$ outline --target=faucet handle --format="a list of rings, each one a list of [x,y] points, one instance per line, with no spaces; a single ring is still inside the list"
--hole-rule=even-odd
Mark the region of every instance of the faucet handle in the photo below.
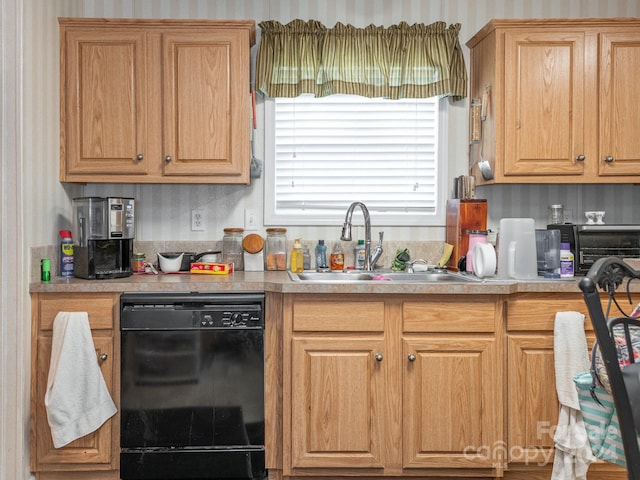
[[[406,266],[405,269],[406,273],[414,273],[414,268],[413,268],[416,263],[425,264],[423,265],[428,265],[428,262],[425,260],[420,258],[412,261],[406,262]]]
[[[381,245],[383,241],[384,231],[379,231],[379,244]]]

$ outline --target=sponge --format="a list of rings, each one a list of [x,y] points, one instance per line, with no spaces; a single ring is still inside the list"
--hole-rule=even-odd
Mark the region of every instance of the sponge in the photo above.
[[[453,252],[453,245],[446,243],[444,243],[443,252],[438,264],[439,267],[443,268],[450,258]]]

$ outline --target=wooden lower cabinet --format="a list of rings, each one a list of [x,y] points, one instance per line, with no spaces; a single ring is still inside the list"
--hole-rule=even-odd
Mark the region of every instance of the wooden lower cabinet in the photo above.
[[[384,353],[383,339],[333,338],[293,338],[291,348],[292,371],[291,384],[291,468],[382,468],[386,454],[383,450],[387,433],[383,417],[372,418],[371,412],[385,412],[389,391],[386,386],[381,364],[384,360],[376,361],[375,356]]]
[[[59,448],[53,446],[44,400],[46,391],[51,353],[53,321],[59,311],[88,311],[94,344],[102,373],[114,401],[119,404],[117,392],[119,364],[116,353],[119,344],[116,326],[118,295],[110,293],[84,294],[32,294],[32,353],[31,376],[31,416],[30,469],[39,480],[78,479],[107,480],[118,479],[119,451],[119,439],[118,414],[108,420],[96,431]]]
[[[403,300],[400,305],[402,314],[402,352],[401,356],[403,403],[402,415],[403,469],[464,469],[479,470],[476,475],[498,475],[502,468],[501,458],[495,455],[495,447],[502,437],[502,370],[500,366],[499,343],[494,332],[499,331],[500,308],[496,298],[453,296],[442,300]]]
[[[502,312],[497,297],[448,296],[445,301],[416,296],[322,295],[285,295],[282,305],[282,438],[270,447],[279,453],[269,466],[271,478],[360,476],[383,477],[463,476],[467,478],[500,476],[503,465],[492,457],[492,447],[503,438],[503,424],[501,348],[496,333]]]
[[[556,311],[586,311],[580,293],[525,293],[509,295],[416,295],[284,294],[267,292],[265,409],[266,459],[270,479],[377,478],[501,478],[517,480],[549,480],[552,470],[554,450],[553,434],[559,417],[554,375],[553,334]],[[103,424],[97,431],[58,449],[53,447],[44,402],[51,350],[53,321],[58,311],[87,311],[100,367],[114,400],[119,407],[119,372],[118,293],[33,293],[32,298],[32,330],[30,468],[37,480],[115,480],[119,478],[119,413]],[[589,480],[625,480],[626,472],[615,465],[599,462],[589,467]],[[594,338],[588,317],[585,322],[590,347]]]
[[[556,311],[577,311],[585,314],[585,325],[588,347],[592,347],[595,337],[581,293],[531,294],[510,295],[506,300],[507,358],[507,442],[505,446],[509,468],[504,478],[540,480],[550,478],[554,456],[554,437],[559,411],[555,382],[554,349],[554,327]],[[612,464],[599,462],[589,466],[588,478],[598,480],[626,479],[626,472],[621,468]]]

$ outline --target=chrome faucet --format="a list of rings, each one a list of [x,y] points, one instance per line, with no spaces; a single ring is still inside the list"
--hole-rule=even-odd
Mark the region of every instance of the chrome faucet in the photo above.
[[[405,271],[407,273],[414,273],[414,265],[418,263],[421,264],[428,265],[428,262],[425,260],[420,258],[412,261],[406,262]]]
[[[370,259],[371,269],[372,271],[375,267],[378,260],[382,254],[383,253],[383,249],[382,245],[384,232],[380,230],[379,235],[379,241],[377,245],[373,251],[371,252]]]
[[[351,230],[353,212],[356,207],[360,207],[363,213],[365,230],[365,259],[364,270],[369,271],[373,270],[377,261],[383,252],[382,243],[383,232],[379,233],[380,237],[379,242],[373,253],[371,250],[371,229],[369,212],[365,204],[361,202],[353,202],[347,210],[341,236],[341,240],[346,241],[352,241]]]

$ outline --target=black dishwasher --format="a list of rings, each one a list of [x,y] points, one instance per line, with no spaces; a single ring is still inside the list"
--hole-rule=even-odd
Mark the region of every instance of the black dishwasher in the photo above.
[[[121,441],[120,468],[122,480],[151,479],[266,479],[264,452],[264,293],[151,293],[147,294],[122,294],[121,299]]]

